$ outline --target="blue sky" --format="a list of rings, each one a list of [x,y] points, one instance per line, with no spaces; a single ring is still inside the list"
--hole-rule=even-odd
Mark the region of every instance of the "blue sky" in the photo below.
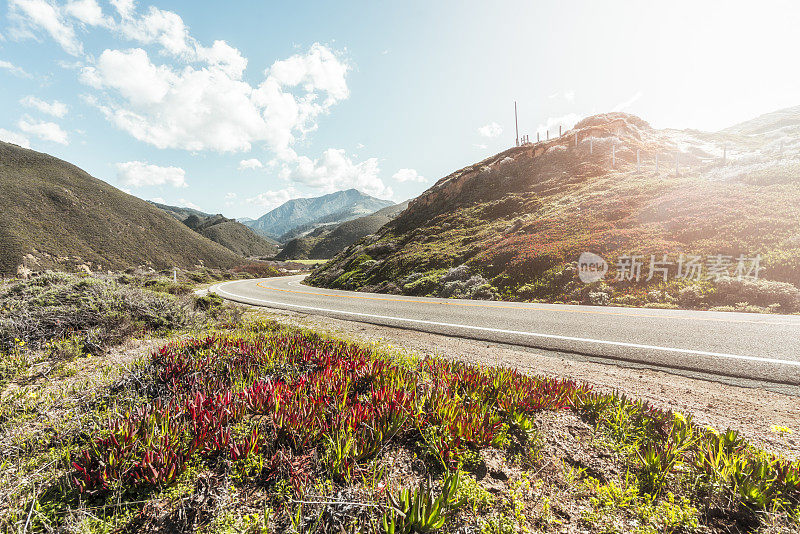
[[[800,105],[800,69],[795,68],[800,7],[789,1],[735,2],[636,2],[632,1],[510,2],[206,2],[103,0],[3,0],[0,9],[0,138],[56,155],[137,196],[237,216],[259,216],[288,198],[321,194],[350,187],[398,201],[417,195],[441,177],[514,144],[513,100],[519,101],[521,133],[554,132],[590,114],[618,110],[637,114],[655,126],[715,130],[778,108]]]

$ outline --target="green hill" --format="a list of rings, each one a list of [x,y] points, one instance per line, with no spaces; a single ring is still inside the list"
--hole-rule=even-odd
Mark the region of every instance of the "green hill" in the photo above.
[[[305,236],[295,238],[287,242],[276,259],[328,259],[341,252],[346,248],[368,235],[373,234],[390,221],[406,208],[409,203],[405,202],[399,204],[386,207],[370,215],[344,222],[338,225],[329,225],[317,228]]]
[[[620,113],[593,116],[582,121],[562,137],[511,149],[449,175],[414,200],[402,214],[369,237],[352,246],[309,276],[306,283],[329,287],[415,295],[674,307],[723,307],[727,309],[800,311],[800,160],[800,145],[795,134],[800,124],[800,108],[793,108],[715,133],[655,129],[637,117]],[[577,262],[583,251],[602,256],[610,268],[604,280],[586,284],[580,280]],[[759,254],[759,280],[740,280],[736,275],[739,262],[750,270]],[[688,277],[686,263],[679,263],[682,252],[686,261],[696,254],[702,267],[701,276]],[[631,256],[637,256],[641,275],[638,281],[625,268]],[[667,263],[648,280],[651,255],[660,262],[667,253]],[[711,269],[719,254],[723,268]],[[679,175],[674,174],[677,153]]]
[[[257,235],[249,228],[243,224],[233,219],[228,219],[220,214],[212,215],[190,208],[173,206],[151,202],[155,206],[171,215],[202,235],[240,255],[248,257],[273,257],[278,250],[275,242],[268,238]]]
[[[169,215],[142,200],[121,191],[60,159],[0,141],[0,273],[15,274],[21,269],[40,270],[50,268],[70,269],[84,264],[93,270],[119,269],[140,265],[149,265],[155,268],[181,267],[190,268],[200,264],[213,268],[228,268],[242,261],[241,257],[193,231]]]

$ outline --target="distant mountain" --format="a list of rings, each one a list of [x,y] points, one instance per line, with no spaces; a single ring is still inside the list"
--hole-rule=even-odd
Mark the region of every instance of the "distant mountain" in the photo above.
[[[237,218],[236,221],[246,225],[251,222],[255,221],[255,219],[248,217],[240,217],[242,218]]]
[[[47,269],[67,269],[85,265],[93,270],[119,269],[141,265],[149,265],[155,268],[181,267],[190,268],[200,264],[214,268],[231,267],[244,260],[226,248],[198,234],[154,206],[91,176],[77,167],[60,159],[0,141],[0,272],[6,274]]]
[[[151,203],[170,214],[193,230],[236,253],[248,257],[273,257],[278,251],[275,241],[256,234],[249,228],[236,220],[226,218],[220,214],[212,215],[191,208],[171,206],[163,204]]]
[[[398,215],[408,206],[408,201],[398,204],[386,207],[370,215],[344,222],[338,225],[329,225],[318,227],[306,235],[289,240],[276,258],[280,260],[301,259],[329,259],[366,236],[376,233],[379,229]]]
[[[327,224],[336,224],[362,216],[371,214],[380,209],[394,204],[390,201],[381,200],[362,193],[355,189],[349,189],[314,198],[301,198],[290,200],[247,225],[260,235],[280,240],[284,235],[300,227],[304,227],[304,232],[309,232],[315,228]],[[288,239],[298,236],[289,234]]]

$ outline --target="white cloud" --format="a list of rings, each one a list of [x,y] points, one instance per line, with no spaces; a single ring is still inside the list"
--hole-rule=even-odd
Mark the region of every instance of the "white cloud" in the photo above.
[[[185,207],[200,211],[202,211],[202,209],[196,204],[184,198],[180,198],[178,201],[178,205],[182,207]]]
[[[30,148],[30,142],[28,138],[24,135],[19,133],[0,128],[0,141],[16,144],[22,147],[26,148]]]
[[[573,102],[575,98],[575,90],[571,89],[562,93],[560,92],[556,92],[548,95],[548,99],[554,99],[560,96],[569,102]]]
[[[307,53],[274,63],[261,84],[254,87],[240,79],[245,59],[236,67],[234,57],[241,57],[238,51],[219,41],[211,49],[203,49],[206,65],[199,68],[189,65],[179,69],[164,65],[155,65],[144,49],[104,51],[94,65],[84,68],[80,78],[90,86],[105,90],[105,102],[97,105],[111,122],[137,139],[161,148],[177,148],[195,151],[212,150],[223,152],[249,151],[253,142],[264,141],[282,158],[293,158],[292,144],[306,133],[316,129],[316,119],[348,94],[345,75],[349,67],[324,46],[315,43]]]
[[[83,48],[76,36],[74,28],[66,19],[60,8],[56,7],[45,0],[9,0],[9,18],[15,22],[16,26],[12,28],[11,35],[16,38],[35,37],[34,30],[41,29],[51,36],[67,53],[76,56],[83,55]]]
[[[269,70],[269,78],[273,79],[280,85],[289,87],[302,86],[306,93],[313,94],[320,92],[326,93],[328,106],[348,97],[349,93],[345,78],[346,74],[349,69],[348,65],[339,61],[329,49],[315,42],[307,54],[297,54],[285,60],[275,61]]]
[[[367,194],[380,198],[389,198],[393,196],[392,190],[383,183],[379,176],[378,158],[372,158],[356,163],[347,156],[344,149],[336,149],[330,148],[324,151],[321,158],[313,160],[304,156],[299,156],[291,163],[285,163],[281,172],[281,178],[290,179],[321,190],[326,193],[344,189],[355,188]]]
[[[128,161],[130,162],[117,163],[117,179],[121,184],[135,187],[169,185],[176,187],[188,187],[185,178],[185,172],[182,168],[174,167],[163,167],[139,161]]]
[[[480,149],[480,150],[484,150],[488,148],[488,145],[480,143],[476,144],[474,144],[474,147]]]
[[[109,26],[112,22],[103,15],[102,9],[95,0],[74,0],[67,3],[64,9],[65,13],[77,19],[83,23],[92,26]]]
[[[639,91],[632,96],[627,100],[618,104],[612,108],[612,111],[617,112],[623,111],[628,108],[641,98],[643,92]]]
[[[250,159],[241,160],[238,167],[238,170],[252,170],[262,168],[263,166],[262,162],[255,158]]]
[[[86,67],[82,70],[81,79],[86,84],[99,89],[105,87],[117,90],[123,98],[129,101],[132,106],[139,107],[144,107],[159,103],[170,89],[170,84],[174,82],[176,78],[168,68],[163,66],[159,67],[151,63],[146,52],[142,49],[133,49],[125,52],[117,50],[104,50],[94,67]]]
[[[398,182],[427,182],[426,178],[418,174],[418,172],[414,169],[405,169],[405,168],[397,171],[392,177],[392,179]]]
[[[237,198],[237,194],[233,192],[230,192],[225,195],[225,199],[228,200],[234,199]]]
[[[115,7],[117,11],[124,20],[131,17],[135,8],[134,0],[110,0],[110,3]]]
[[[107,49],[96,59],[85,55],[80,80],[103,93],[93,100],[108,120],[137,139],[160,148],[178,148],[192,151],[211,150],[222,152],[248,151],[254,142],[264,142],[282,159],[293,159],[295,155],[291,148],[296,141],[317,128],[317,119],[350,95],[345,76],[351,67],[326,46],[315,43],[305,52],[274,62],[256,86],[242,80],[248,62],[239,50],[220,40],[206,47],[192,37],[182,18],[175,13],[151,7],[139,13],[133,0],[111,0],[116,12],[107,17],[95,0],[72,0],[60,6],[45,0],[11,0],[10,14],[16,23],[14,30],[16,38],[36,37],[35,31],[47,33],[70,54],[83,57],[83,48],[76,36],[76,25],[104,26],[122,37],[144,45],[160,47],[161,57],[171,56],[171,63],[155,63],[144,49],[119,50]]]
[[[536,131],[540,134],[542,139],[545,139],[549,130],[551,137],[554,137],[558,135],[558,127],[561,126],[563,131],[570,130],[582,117],[575,113],[570,113],[565,115],[556,117],[549,117],[545,124],[540,124]]]
[[[288,188],[276,191],[268,191],[247,199],[245,201],[246,203],[264,208],[270,210],[279,206],[289,200],[296,198],[303,198],[308,197],[308,195],[301,193],[293,187],[288,187]]]
[[[41,139],[65,145],[69,144],[67,133],[56,123],[43,121],[36,121],[27,117],[19,120],[18,125],[21,130],[29,135],[33,135]]]
[[[15,65],[10,62],[4,60],[0,60],[0,69],[6,69],[12,74],[16,76],[25,78],[29,78],[32,76],[22,68]]]
[[[62,119],[68,112],[68,107],[64,104],[58,101],[54,101],[50,103],[31,95],[28,95],[20,100],[20,103],[25,106],[34,108],[43,113],[49,114]]]
[[[485,125],[478,128],[477,130],[480,135],[487,138],[495,138],[502,134],[503,129],[499,124],[495,122],[490,123]]]

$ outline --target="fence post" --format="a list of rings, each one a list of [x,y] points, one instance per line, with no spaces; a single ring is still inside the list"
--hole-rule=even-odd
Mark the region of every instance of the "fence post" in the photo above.
[[[559,125],[559,137],[563,136],[562,135],[562,125]]]
[[[537,130],[537,143],[540,142],[540,134]]]
[[[177,267],[173,267],[172,270],[172,282],[173,284],[177,284],[178,282],[178,269]]]
[[[549,140],[549,127],[546,132],[546,140]]]
[[[578,135],[576,132],[575,137],[575,147],[578,147]]]

